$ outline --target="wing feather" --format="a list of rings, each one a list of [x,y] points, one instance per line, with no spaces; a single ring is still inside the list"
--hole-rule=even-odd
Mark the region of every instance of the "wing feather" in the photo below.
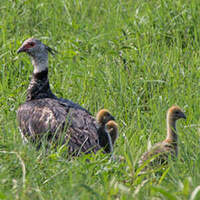
[[[64,143],[68,144],[70,153],[79,152],[85,152],[85,153],[93,151],[94,152],[98,151],[100,148],[98,140],[97,127],[95,118],[83,109],[81,109],[77,106],[74,107],[71,102],[64,101],[60,101],[57,99],[44,98],[46,99],[39,99],[30,101],[25,103],[20,106],[17,112],[17,117],[21,131],[25,137],[30,138],[34,142],[39,138],[43,137],[45,133],[48,133],[48,139],[51,140],[52,138],[56,140],[64,135]]]

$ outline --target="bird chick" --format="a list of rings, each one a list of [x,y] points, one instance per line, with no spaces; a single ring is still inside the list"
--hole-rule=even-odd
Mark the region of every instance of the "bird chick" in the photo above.
[[[144,162],[148,160],[150,161],[147,165],[142,171],[145,171],[148,167],[149,166],[157,166],[167,164],[169,157],[173,158],[177,156],[178,154],[178,137],[176,127],[176,121],[181,118],[186,119],[186,117],[180,107],[176,106],[172,106],[172,107],[168,109],[167,116],[167,136],[165,140],[156,144],[147,152],[143,154],[139,162],[139,166],[140,166],[145,163]]]
[[[110,136],[111,137],[112,145],[114,146],[116,140],[118,136],[118,125],[115,121],[111,120],[110,121],[109,120],[107,124],[106,122],[105,129]]]
[[[97,113],[96,118],[96,120],[99,126],[105,126],[106,123],[111,120],[115,120],[115,119],[107,109],[102,109]]]
[[[107,109],[102,109],[97,113],[96,118],[97,123],[98,127],[98,131],[99,141],[100,146],[104,148],[105,152],[108,153],[112,152],[113,150],[112,140],[108,130],[107,131],[105,125],[110,121],[115,119]]]

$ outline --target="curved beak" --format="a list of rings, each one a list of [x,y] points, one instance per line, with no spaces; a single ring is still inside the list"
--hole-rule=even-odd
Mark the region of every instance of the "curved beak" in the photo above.
[[[18,54],[22,52],[25,52],[27,50],[23,47],[24,46],[20,47],[17,51]]]

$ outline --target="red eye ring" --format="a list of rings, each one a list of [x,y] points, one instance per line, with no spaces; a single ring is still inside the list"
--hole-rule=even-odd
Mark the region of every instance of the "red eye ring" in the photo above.
[[[35,46],[35,43],[33,42],[29,42],[29,43],[25,45],[26,50],[27,49],[31,48]]]
[[[34,42],[30,42],[29,44],[32,48],[35,44]]]

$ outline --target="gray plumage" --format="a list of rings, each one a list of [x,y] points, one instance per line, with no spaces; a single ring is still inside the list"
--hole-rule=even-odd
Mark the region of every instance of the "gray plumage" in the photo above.
[[[56,97],[52,92],[49,85],[48,74],[48,52],[53,53],[54,51],[36,39],[30,38],[24,42],[18,51],[18,53],[25,52],[31,56],[34,69],[31,81],[27,90],[27,95],[26,102],[19,107],[17,111],[17,117],[22,135],[27,139],[35,143],[40,144],[41,138],[45,135],[47,135],[47,140],[51,142],[55,142],[62,138],[61,142],[68,145],[69,154],[77,155],[81,152],[88,153],[92,152],[96,153],[101,147],[99,144],[99,138],[97,133],[98,129],[95,118],[85,109],[69,100]]]

